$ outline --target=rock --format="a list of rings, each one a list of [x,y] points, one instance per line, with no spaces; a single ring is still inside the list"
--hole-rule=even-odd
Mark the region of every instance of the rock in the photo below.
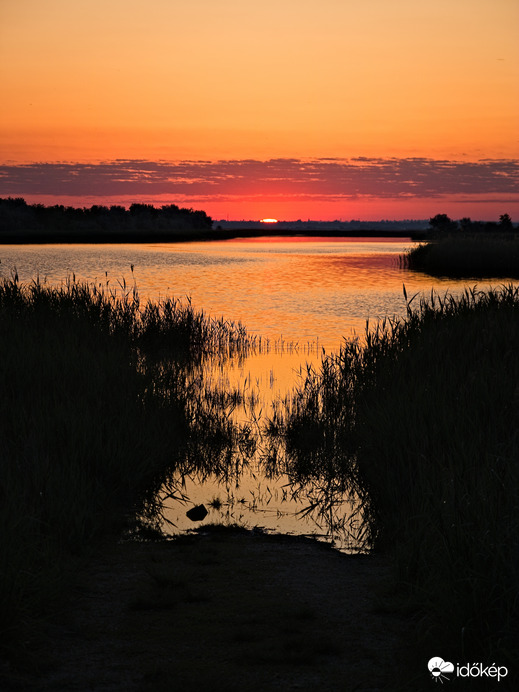
[[[208,511],[205,506],[203,504],[195,506],[186,512],[186,516],[192,521],[200,521],[204,519],[207,515]]]

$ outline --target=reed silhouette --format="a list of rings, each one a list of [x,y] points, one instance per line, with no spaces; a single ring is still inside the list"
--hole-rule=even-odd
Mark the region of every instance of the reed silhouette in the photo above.
[[[519,235],[508,214],[501,215],[499,223],[487,222],[474,222],[469,218],[462,218],[459,222],[451,220],[446,214],[439,214],[430,219],[431,235],[428,241],[413,248],[400,258],[401,266],[408,269],[423,271],[435,276],[482,278],[515,278],[519,276]]]
[[[366,345],[348,341],[338,354],[325,357],[320,371],[310,371],[302,385],[277,411],[271,425],[271,434],[281,439],[287,448],[286,463],[293,473],[319,473],[330,478],[343,478],[359,496],[368,546],[395,560],[394,607],[410,606],[421,620],[420,635],[410,654],[410,666],[424,659],[438,642],[460,660],[500,660],[513,666],[519,618],[519,563],[515,549],[519,527],[519,462],[517,405],[519,368],[515,345],[519,336],[519,287],[512,285],[489,291],[468,290],[460,298],[432,295],[429,301],[406,296],[409,311],[406,320],[385,320],[366,334]]]
[[[141,305],[137,291],[121,284],[121,291],[71,281],[56,289],[36,281],[22,286],[16,275],[0,283],[0,440],[2,464],[0,516],[2,567],[0,574],[0,649],[23,647],[29,629],[42,617],[47,617],[61,589],[66,587],[75,561],[100,539],[116,539],[121,536],[152,535],[162,527],[160,488],[182,501],[182,476],[226,468],[236,446],[254,449],[248,427],[235,425],[227,413],[233,402],[207,389],[197,373],[204,358],[211,356],[222,360],[256,347],[241,325],[208,318],[188,304],[171,300]]]

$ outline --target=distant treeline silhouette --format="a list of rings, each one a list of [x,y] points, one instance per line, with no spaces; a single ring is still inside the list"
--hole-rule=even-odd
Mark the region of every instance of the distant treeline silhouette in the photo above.
[[[150,204],[133,203],[127,210],[124,206],[114,205],[110,206],[94,205],[89,208],[78,208],[62,205],[46,206],[42,204],[27,204],[23,198],[10,198],[0,198],[0,239],[10,236],[52,236],[69,236],[72,241],[78,236],[100,238],[121,235],[180,236],[201,235],[212,230],[212,220],[205,212],[186,208],[181,208],[174,204],[166,205],[157,208]]]
[[[305,220],[298,219],[293,221],[280,221],[270,225],[271,232],[286,231],[306,232],[319,231],[340,231],[355,232],[378,231],[385,233],[392,231],[423,231],[427,229],[429,223],[426,219],[376,220],[363,221],[354,219],[347,221],[339,220],[327,221],[311,219]],[[269,225],[257,220],[223,220],[216,220],[215,224],[225,230],[247,229],[254,230],[267,230]]]
[[[429,224],[432,231],[439,233],[454,233],[458,232],[471,233],[494,233],[492,232],[506,233],[519,230],[519,226],[515,229],[511,217],[506,213],[499,216],[499,222],[472,221],[469,217],[465,217],[457,221],[452,219],[446,214],[438,214],[429,220]]]

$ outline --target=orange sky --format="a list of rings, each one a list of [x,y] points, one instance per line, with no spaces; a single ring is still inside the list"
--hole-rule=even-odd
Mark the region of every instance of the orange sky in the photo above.
[[[114,159],[156,161],[216,161],[374,157],[378,159],[422,158],[457,162],[519,159],[519,2],[513,0],[257,0],[2,0],[0,4],[0,164],[108,162]],[[415,198],[399,195],[381,200],[375,187],[361,200],[350,194],[341,199],[299,197],[285,192],[280,179],[274,195],[262,195],[251,178],[247,191],[212,199],[210,181],[205,194],[178,200],[192,207],[199,201],[213,217],[250,218],[277,216],[284,218],[426,217],[438,211],[465,209],[464,215],[491,217],[497,213],[519,214],[519,196],[508,191],[490,190],[491,202],[469,197]],[[43,195],[28,179],[15,190],[0,177],[0,195],[8,191],[35,201]],[[74,201],[59,183],[47,197],[79,205],[92,199],[85,189]],[[142,195],[151,202],[176,201],[175,193],[155,192],[143,176]]]

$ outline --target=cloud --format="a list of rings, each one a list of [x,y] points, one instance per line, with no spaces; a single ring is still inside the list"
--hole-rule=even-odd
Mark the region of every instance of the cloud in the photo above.
[[[332,201],[374,197],[389,199],[438,198],[449,195],[472,199],[476,196],[504,196],[517,199],[519,187],[519,160],[492,159],[470,162],[414,158],[376,158],[358,157],[350,159],[302,159],[288,158],[263,161],[256,160],[186,161],[115,160],[96,163],[63,163],[49,162],[0,165],[0,196],[26,196],[47,195],[73,197],[115,197],[147,196],[150,200],[167,195],[172,198],[204,200],[271,197]]]

